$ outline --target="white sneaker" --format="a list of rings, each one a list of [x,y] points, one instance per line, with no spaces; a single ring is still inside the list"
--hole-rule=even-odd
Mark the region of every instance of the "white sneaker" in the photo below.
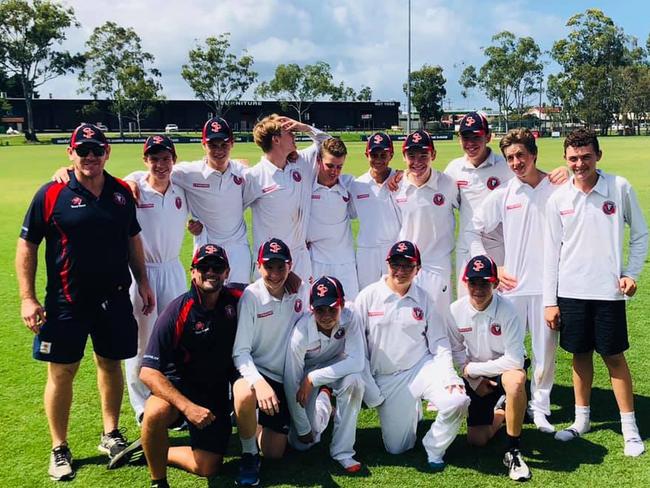
[[[548,421],[547,416],[540,412],[535,412],[533,415],[533,421],[537,428],[539,430],[544,433],[552,433],[556,430],[554,426]]]
[[[72,455],[67,443],[64,443],[52,449],[51,454],[48,472],[49,475],[52,480],[57,481],[69,480],[75,477],[75,472],[72,466]]]
[[[624,452],[625,456],[636,457],[641,455],[645,451],[645,447],[643,442],[641,438],[637,436],[624,440]]]
[[[346,472],[351,473],[355,473],[361,470],[362,466],[360,462],[351,457],[349,458],[337,460],[338,462],[343,468]]]
[[[519,450],[517,449],[511,449],[505,453],[503,460],[504,465],[508,468],[510,480],[519,481],[526,481],[530,479],[532,475],[527,465],[524,461]]]

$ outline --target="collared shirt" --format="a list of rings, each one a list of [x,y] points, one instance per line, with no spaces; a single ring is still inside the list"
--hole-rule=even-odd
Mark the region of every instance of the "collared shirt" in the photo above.
[[[459,368],[466,364],[465,370],[471,378],[488,377],[494,377],[507,371],[523,368],[525,356],[524,340],[525,336],[525,327],[515,308],[507,298],[494,294],[491,304],[483,311],[476,310],[471,304],[468,295],[452,303],[450,310],[453,321],[449,331],[449,335],[454,361]],[[478,386],[478,380],[472,387]]]
[[[461,250],[468,250],[472,239],[469,233],[472,227],[472,220],[475,213],[481,206],[486,197],[494,190],[503,185],[512,178],[513,174],[502,156],[491,149],[488,158],[477,167],[472,164],[465,155],[450,162],[444,172],[454,180],[458,188],[460,201],[459,214],[459,230],[457,248]],[[498,229],[497,229],[489,233],[482,235],[484,246],[486,250],[503,247],[503,239]]]
[[[389,288],[385,276],[378,281],[370,285],[360,292],[355,302],[356,310],[360,317],[366,339],[370,369],[373,376],[399,373],[410,369],[427,356],[432,356],[446,385],[462,384],[453,367],[450,347],[447,335],[448,318],[442,318],[436,311],[435,305],[424,290],[413,282],[405,296],[398,295]]]
[[[308,305],[308,287],[303,283],[296,294],[285,293],[280,300],[269,294],[262,277],[245,289],[239,304],[239,322],[233,352],[234,363],[246,381],[252,386],[265,375],[275,381],[282,382],[283,377],[285,357],[290,333],[297,320],[301,317]]]
[[[358,218],[359,226],[357,237],[357,246],[362,247],[388,247],[398,241],[400,227],[399,212],[396,207],[390,191],[387,186],[378,184],[372,177],[369,171],[352,182],[349,189],[353,206],[353,217]],[[389,178],[395,174],[395,170],[391,168]]]
[[[62,305],[83,302],[87,299],[102,299],[120,289],[128,290],[131,280],[129,269],[129,239],[139,233],[141,229],[136,218],[135,202],[127,185],[104,171],[105,182],[101,193],[98,198],[77,181],[74,171],[67,171],[70,179],[67,184],[49,182],[39,189],[34,197],[25,217],[20,237],[38,246],[44,237],[46,241],[45,259],[47,270],[47,293],[46,302]]]
[[[178,260],[185,233],[185,227],[189,211],[184,190],[171,182],[164,194],[153,189],[147,180],[148,172],[135,180],[139,190],[140,197],[137,206],[136,214],[138,221],[142,228],[142,238],[145,263],[163,263]]]
[[[291,333],[285,361],[284,383],[287,400],[292,419],[299,435],[307,434],[312,429],[305,411],[296,401],[296,395],[304,376],[308,375],[315,388],[330,384],[350,374],[359,373],[364,369],[365,361],[364,343],[359,317],[350,307],[342,308],[339,322],[328,336],[319,331],[313,313],[304,314],[297,322]]]
[[[245,206],[250,206],[252,210],[254,250],[257,250],[264,242],[273,237],[278,238],[285,242],[291,250],[304,248],[306,244],[306,236],[310,210],[312,185],[316,174],[317,157],[320,149],[320,143],[331,136],[312,127],[311,136],[315,143],[298,153],[299,157],[295,162],[288,162],[283,170],[279,168],[262,156],[260,162],[248,171],[245,195]]]
[[[598,182],[588,194],[577,189],[572,178],[549,198],[546,211],[547,225],[544,244],[545,250],[543,301],[545,306],[557,305],[557,297],[599,300],[622,300],[625,296],[620,292],[619,279],[625,275],[637,281],[643,268],[648,246],[648,231],[646,222],[633,189],[625,178],[598,171]],[[626,223],[630,228],[629,252],[627,267],[623,261],[623,248]]]
[[[189,291],[170,302],[157,320],[142,360],[142,366],[158,370],[171,378],[178,378],[182,383],[205,388],[234,381],[237,377],[232,358],[232,351],[237,325],[237,305],[242,292],[239,288],[225,287],[221,289],[215,309],[207,309],[202,305],[200,295],[193,284]]]
[[[454,248],[454,240],[455,218],[452,210],[458,207],[457,190],[455,183],[450,177],[433,169],[430,178],[426,183],[419,187],[409,181],[406,176],[401,180],[399,189],[392,195],[401,216],[401,229],[399,235],[399,240],[408,240],[415,243],[420,250],[423,266],[439,272],[445,272],[451,270],[451,254]]]
[[[320,184],[315,180],[312,187],[310,217],[308,223],[307,240],[309,247],[312,261],[320,263],[333,264],[351,264],[355,263],[354,246],[350,222],[350,194],[347,189],[353,177],[349,175],[341,175],[337,184],[330,188]]]
[[[494,191],[487,196],[483,204],[474,215],[472,236],[473,240],[470,247],[472,257],[490,252],[484,248],[481,236],[486,232],[491,232],[502,225],[505,248],[505,270],[517,279],[517,285],[513,290],[503,293],[512,296],[541,295],[543,286],[543,273],[545,218],[546,203],[558,186],[552,184],[547,176],[534,188],[515,177],[510,180],[507,185]]]

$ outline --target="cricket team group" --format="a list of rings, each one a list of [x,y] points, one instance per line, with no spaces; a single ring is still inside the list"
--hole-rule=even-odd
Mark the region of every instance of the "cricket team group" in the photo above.
[[[56,481],[76,476],[67,434],[73,382],[90,335],[100,392],[103,429],[98,449],[108,454],[110,469],[125,465],[143,450],[153,487],[166,487],[168,464],[205,477],[219,472],[235,423],[242,446],[236,484],[255,487],[260,481],[261,459],[282,459],[288,447],[303,451],[319,442],[330,421],[333,425],[329,452],[344,473],[362,470],[363,453],[354,452],[357,420],[361,408],[377,408],[385,451],[397,455],[413,448],[425,409],[437,414],[421,441],[432,473],[445,469],[445,452],[466,420],[468,444],[483,447],[505,425],[504,465],[511,480],[524,481],[532,477],[520,449],[524,419],[564,443],[589,432],[594,350],[606,364],[620,414],[623,451],[629,457],[645,452],[635,419],[632,380],[624,353],[628,348],[626,301],[635,294],[647,251],[648,229],[634,190],[626,179],[597,169],[602,153],[595,133],[577,128],[564,139],[564,165],[547,174],[537,167],[538,150],[535,137],[528,129],[513,129],[499,140],[500,154],[490,148],[491,132],[485,115],[472,111],[461,119],[458,137],[463,154],[440,171],[434,167],[436,152],[431,136],[421,129],[407,135],[401,148],[406,170],[391,169],[395,146],[388,133],[376,132],[367,139],[365,153],[370,169],[358,178],[343,173],[347,152],[344,142],[306,124],[275,114],[259,120],[252,134],[263,155],[255,166],[230,158],[235,138],[227,120],[212,117],[202,128],[203,159],[178,163],[175,144],[163,134],[147,138],[143,150],[144,169],[119,180],[103,170],[112,150],[100,128],[84,122],[73,132],[67,152],[71,164],[37,191],[26,214],[17,248],[16,264],[23,322],[34,333],[33,358],[49,363],[44,402],[52,443],[48,475]],[[558,344],[572,355],[575,421],[558,431],[549,419]],[[118,425],[124,385],[121,362],[125,360],[128,397],[142,432],[130,445]],[[44,238],[47,285],[43,304],[38,300],[35,284],[39,245]],[[179,257],[186,230],[195,236],[190,288]],[[169,446],[168,429],[188,430],[190,445]],[[295,132],[306,133],[314,143],[297,151]],[[252,210],[253,247],[249,246],[244,210]],[[356,243],[350,226],[358,218]],[[524,341],[528,333],[532,349],[528,355]],[[626,225],[630,242],[624,251]]]

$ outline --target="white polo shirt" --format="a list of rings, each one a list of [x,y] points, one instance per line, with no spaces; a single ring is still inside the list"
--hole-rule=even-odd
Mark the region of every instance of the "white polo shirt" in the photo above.
[[[362,329],[365,333],[371,372],[373,376],[394,374],[409,370],[426,356],[432,356],[437,365],[437,369],[447,385],[462,384],[453,367],[450,347],[446,331],[449,324],[437,313],[434,304],[425,291],[413,283],[405,295],[400,296],[392,291],[387,285],[383,276],[380,280],[370,285],[360,292],[355,302],[355,308],[362,322]]]
[[[502,186],[514,176],[502,155],[491,150],[486,160],[476,167],[465,156],[452,160],[448,165],[444,172],[454,180],[458,188],[460,201],[459,216],[459,230],[457,248],[465,251],[469,250],[472,238],[469,234],[472,228],[472,220],[476,210],[480,207],[487,196],[494,190]],[[503,247],[503,239],[498,229],[483,235],[483,244],[486,250]]]
[[[299,156],[296,162],[288,162],[284,169],[279,169],[264,157],[253,167],[248,170],[246,189],[244,199],[245,205],[252,208],[254,250],[257,250],[267,240],[274,237],[279,238],[292,250],[306,247],[306,237],[310,208],[312,186],[316,172],[317,158],[321,142],[331,136],[312,127],[310,136],[316,142],[307,148],[298,152]]]
[[[350,194],[347,189],[353,179],[351,175],[341,175],[337,184],[330,188],[320,184],[315,180],[312,187],[310,215],[308,222],[307,241],[309,245],[312,261],[327,264],[354,264],[355,260],[353,239],[350,222]]]
[[[227,243],[234,243],[247,244],[247,233],[243,214],[244,210],[243,199],[245,184],[245,172],[247,168],[239,162],[229,161],[226,171],[222,173],[210,167],[205,159],[187,163],[180,163],[175,165],[172,174],[173,182],[185,189],[193,214],[204,226],[202,240],[220,245]]]
[[[239,302],[238,326],[233,351],[233,361],[243,378],[252,386],[265,375],[275,381],[282,382],[287,346],[291,330],[308,306],[308,287],[303,283],[296,294],[286,294],[280,299],[272,297],[265,286],[262,277],[245,289]]]
[[[407,177],[401,179],[399,189],[392,194],[396,205],[400,212],[401,226],[398,240],[407,240],[415,243],[419,248],[422,260],[422,266],[439,273],[448,273],[451,269],[451,254],[454,248],[454,237],[455,220],[453,209],[458,207],[457,190],[455,182],[445,174],[432,170],[429,180],[419,188],[409,181]]]
[[[628,181],[623,177],[607,174],[599,170],[597,183],[589,193],[584,193],[575,187],[573,177],[549,198],[546,211],[547,226],[544,240],[545,252],[543,300],[545,306],[557,306],[557,297],[598,300],[624,300],[624,295],[620,292],[619,277],[627,276],[637,281],[643,268],[648,246],[648,228],[634,191]],[[630,226],[629,250],[627,267],[623,261],[623,248],[626,223]]]
[[[477,311],[471,304],[468,296],[463,297],[453,303],[450,308],[452,320],[449,335],[454,361],[459,368],[466,364],[466,370],[471,378],[488,377],[493,377],[510,370],[522,369],[524,364],[525,352],[524,340],[525,336],[525,327],[512,303],[495,293],[490,304],[484,311]],[[479,381],[469,382],[474,387],[478,386]]]
[[[339,323],[332,331],[329,337],[319,331],[312,313],[305,314],[298,321],[292,331],[286,356],[284,375],[285,391],[292,419],[299,435],[307,434],[311,429],[305,410],[296,402],[296,394],[306,372],[315,388],[332,383],[350,374],[359,373],[365,368],[365,350],[359,317],[351,308],[346,307],[342,309]]]
[[[507,272],[517,278],[517,285],[513,290],[502,293],[511,296],[520,296],[541,295],[543,286],[543,273],[545,218],[546,203],[558,186],[552,184],[546,176],[535,188],[514,177],[505,186],[490,193],[472,219],[473,229],[469,234],[474,238],[471,242],[471,256],[489,254],[489,250],[484,248],[482,236],[502,226],[505,250],[504,266]]]
[[[353,207],[353,218],[358,218],[359,224],[357,239],[357,246],[370,248],[379,247],[388,248],[398,240],[400,228],[399,212],[391,195],[391,191],[384,185],[379,185],[372,177],[368,171],[351,183],[349,190]],[[389,178],[395,174],[395,170],[391,168]]]

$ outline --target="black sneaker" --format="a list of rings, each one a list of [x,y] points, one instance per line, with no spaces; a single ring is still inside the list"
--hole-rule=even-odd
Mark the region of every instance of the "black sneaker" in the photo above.
[[[510,449],[505,454],[503,461],[504,465],[508,468],[510,478],[515,481],[526,481],[530,479],[532,475],[519,450],[517,449]]]
[[[243,453],[241,458],[238,475],[236,479],[236,484],[240,486],[257,486],[260,481],[259,474],[261,462],[259,454]]]
[[[160,480],[152,480],[151,483],[150,488],[170,488],[170,486],[168,483],[167,478]]]
[[[134,458],[137,454],[142,453],[143,450],[141,442],[141,437],[136,440],[127,447],[111,457],[106,469],[115,469],[120,467],[124,465]]]
[[[52,449],[51,452],[50,463],[48,473],[51,479],[55,481],[59,481],[70,480],[74,478],[76,473],[72,465],[72,455],[67,443],[62,443],[62,444]]]
[[[115,429],[108,433],[102,434],[98,450],[108,455],[110,460],[112,459],[128,447],[128,442],[121,430]]]

